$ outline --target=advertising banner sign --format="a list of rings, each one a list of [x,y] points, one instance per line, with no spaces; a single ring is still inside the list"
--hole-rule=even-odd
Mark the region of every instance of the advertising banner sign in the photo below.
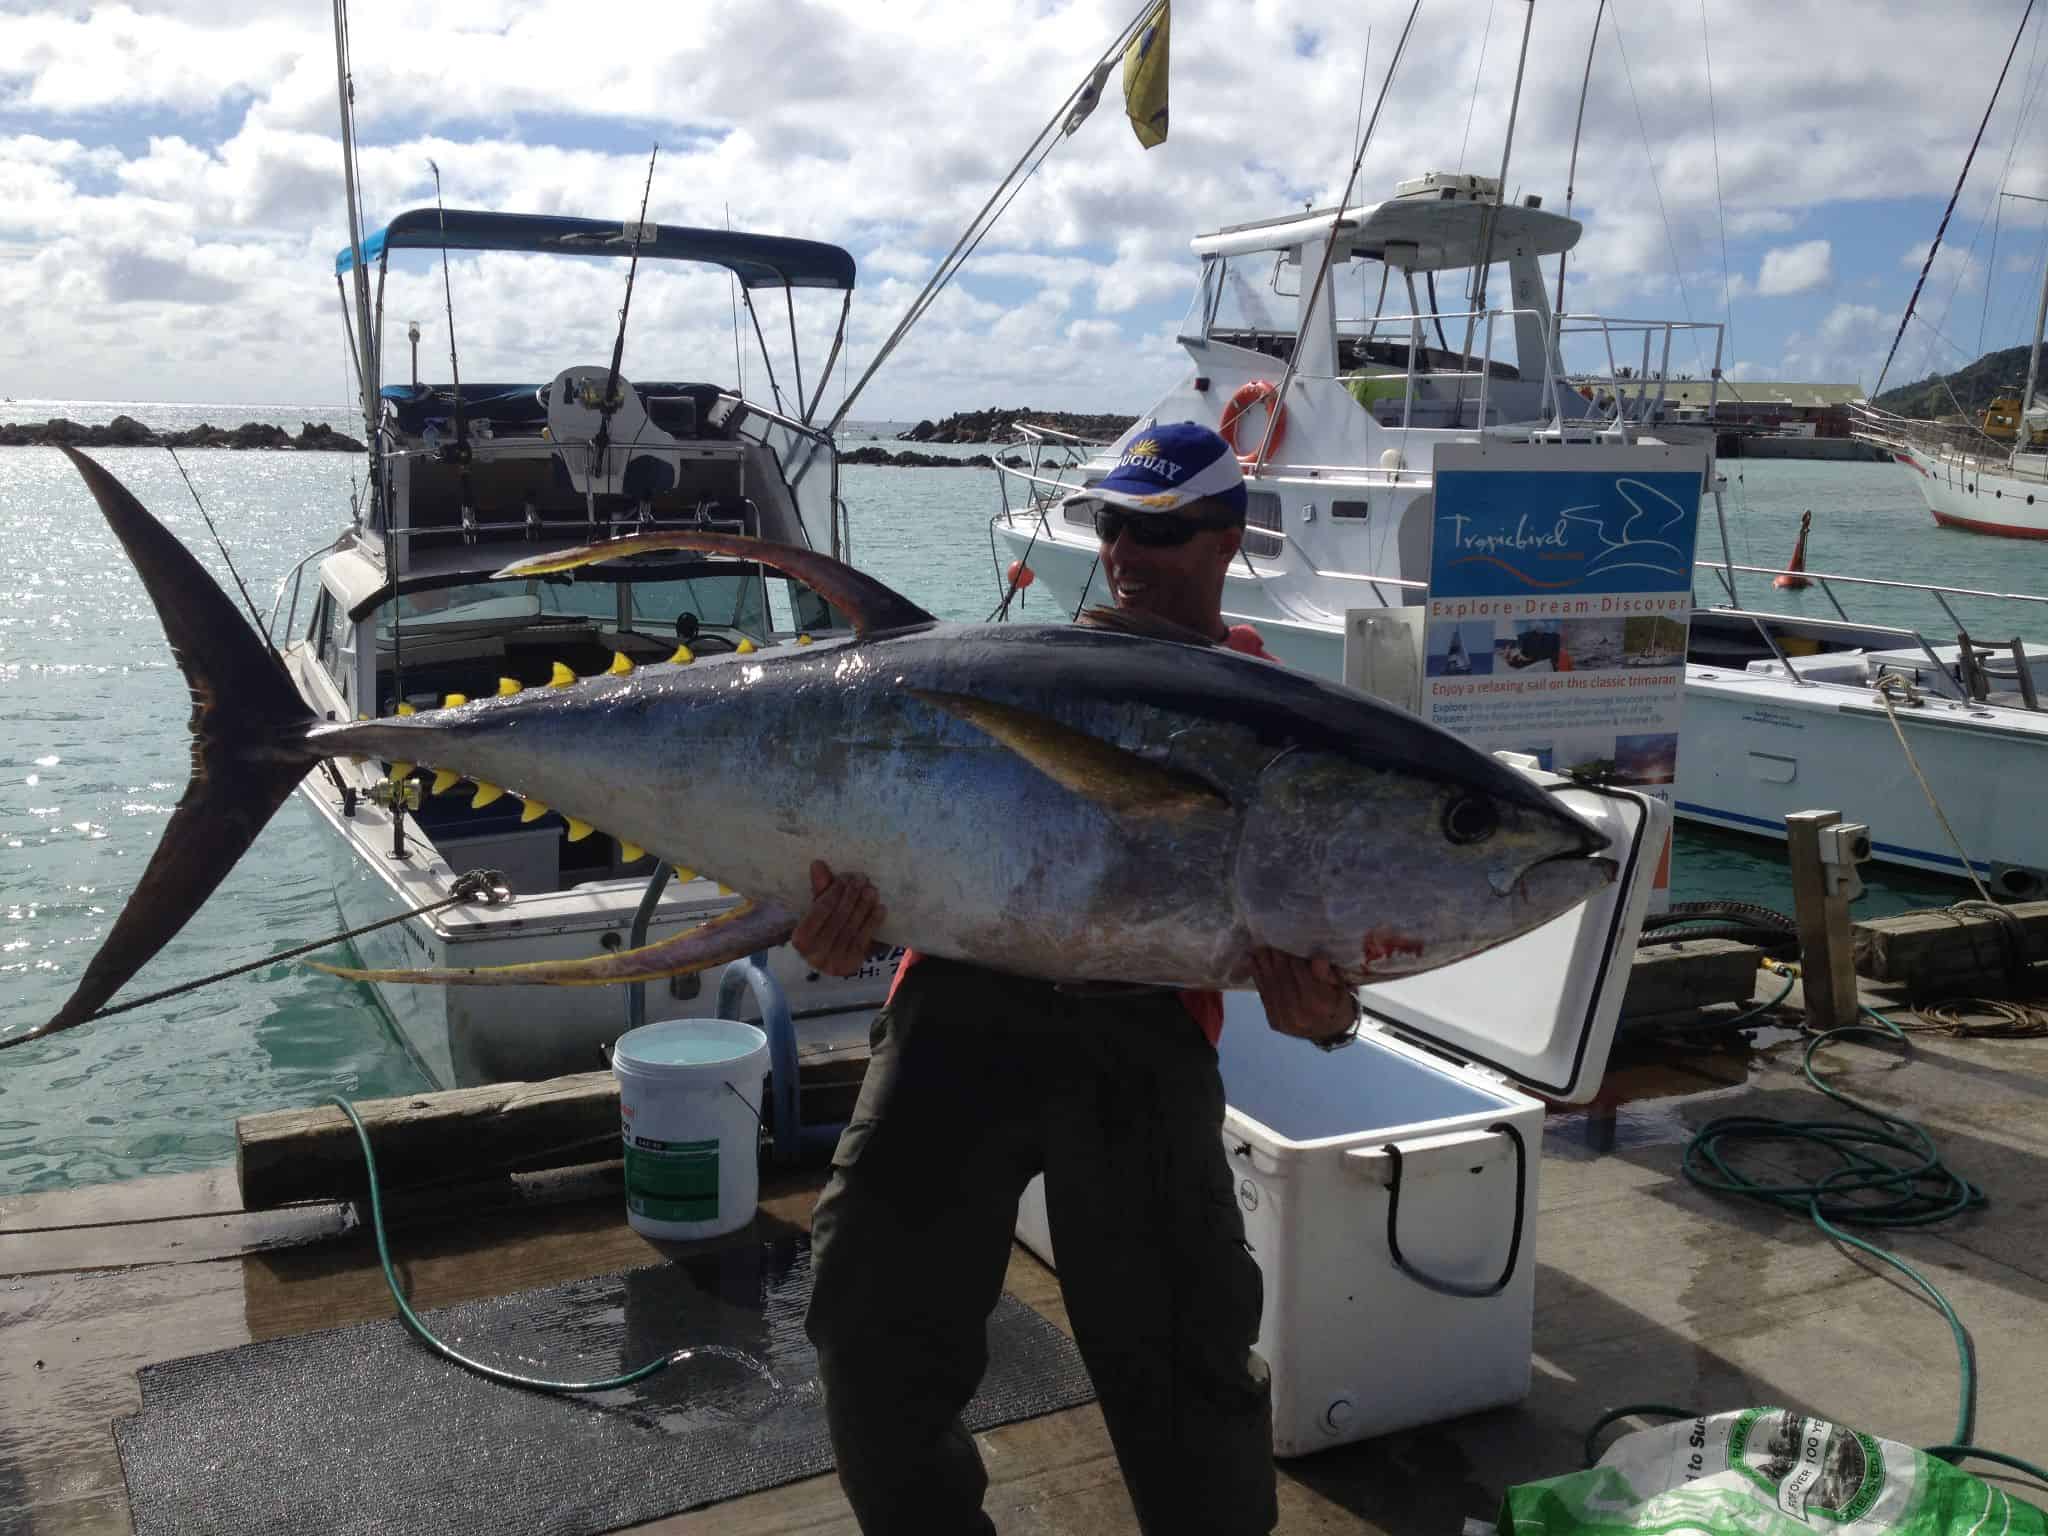
[[[1606,446],[1482,443],[1437,448],[1432,548],[1425,633],[1424,715],[1483,749],[1526,752],[1548,770],[1625,785],[1670,803],[1674,796],[1693,563],[1707,458],[1704,446]],[[1654,902],[1668,902],[1668,845],[1657,874]]]

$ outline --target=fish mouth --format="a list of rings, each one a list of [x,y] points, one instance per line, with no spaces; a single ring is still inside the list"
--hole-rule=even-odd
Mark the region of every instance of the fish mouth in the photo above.
[[[1531,909],[1545,914],[1546,921],[1594,897],[1614,882],[1621,871],[1618,860],[1589,851],[1561,853],[1539,861],[1525,870],[1516,884],[1517,895]],[[1595,846],[1604,849],[1604,841]]]

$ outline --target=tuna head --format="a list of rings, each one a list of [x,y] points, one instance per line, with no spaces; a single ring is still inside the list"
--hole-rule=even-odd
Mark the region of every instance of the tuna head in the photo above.
[[[1487,758],[1460,750],[1455,777],[1375,766],[1344,755],[1297,749],[1274,760],[1261,774],[1236,863],[1237,897],[1255,942],[1303,956],[1322,956],[1351,982],[1421,972],[1477,953],[1547,923],[1605,887],[1616,874],[1603,837],[1526,778]]]

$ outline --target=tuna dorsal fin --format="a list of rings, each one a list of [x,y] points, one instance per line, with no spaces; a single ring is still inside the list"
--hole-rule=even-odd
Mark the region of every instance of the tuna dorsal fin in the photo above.
[[[1084,626],[1203,647],[1216,646],[1219,642],[1196,631],[1164,618],[1143,611],[1095,605],[1085,610],[1076,621]]]
[[[1228,801],[1215,787],[1193,775],[1168,768],[1039,713],[968,695],[918,689],[911,691],[923,701],[976,727],[1067,789],[1118,814],[1130,816],[1185,815],[1204,810],[1228,809]]]
[[[569,549],[517,562],[495,573],[501,579],[553,574],[585,565],[662,551],[689,551],[718,554],[758,561],[802,581],[848,618],[859,636],[935,623],[935,617],[873,577],[818,551],[737,534],[679,531],[626,537]]]

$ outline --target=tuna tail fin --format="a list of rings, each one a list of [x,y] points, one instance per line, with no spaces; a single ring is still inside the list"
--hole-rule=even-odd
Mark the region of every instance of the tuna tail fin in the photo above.
[[[4,1042],[7,1046],[83,1023],[181,929],[228,873],[319,755],[302,744],[303,728],[315,719],[278,659],[197,560],[106,470],[82,453],[65,448],[142,578],[193,697],[191,778],[140,881],[61,1012],[39,1028]]]

